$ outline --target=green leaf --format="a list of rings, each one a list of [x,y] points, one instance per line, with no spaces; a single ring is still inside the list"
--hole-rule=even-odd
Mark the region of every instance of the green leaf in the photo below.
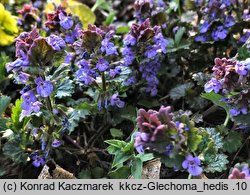
[[[204,130],[208,133],[210,138],[212,138],[212,141],[213,139],[215,145],[217,149],[219,149],[223,147],[223,138],[218,131],[214,128],[204,128]]]
[[[8,157],[15,162],[20,163],[26,163],[28,155],[24,153],[24,151],[18,146],[16,146],[12,143],[6,143],[3,148],[3,154]]]
[[[79,121],[82,119],[85,119],[88,115],[89,117],[90,111],[87,109],[71,109],[68,114],[69,121],[70,125],[69,130],[68,128],[69,133],[72,133],[77,126],[79,125]]]
[[[131,154],[119,153],[116,155],[115,156],[112,164],[112,168],[115,167],[116,167],[121,164],[130,159],[132,156]]]
[[[182,169],[182,163],[185,159],[185,156],[183,156],[178,154],[176,155],[172,158],[166,157],[166,155],[162,155],[160,156],[161,158],[161,162],[165,164],[168,167],[173,168],[175,167],[179,169]]]
[[[57,66],[57,68],[53,74],[50,80],[58,80],[59,78],[63,78],[65,77],[65,73],[69,71],[70,71],[69,64],[62,63],[58,68]]]
[[[122,149],[121,151],[125,153],[128,153],[133,154],[134,152],[134,146],[133,148],[134,144],[135,143],[127,143]]]
[[[214,158],[210,158],[212,159],[207,163],[207,165],[204,170],[206,172],[212,172],[210,173],[218,172],[222,172],[227,169],[226,165],[230,162],[227,160],[227,156],[223,154],[217,154]]]
[[[41,66],[46,66],[50,65],[54,56],[55,52],[49,44],[47,43],[45,38],[37,38],[32,45],[30,49],[31,51],[29,55],[29,60],[30,60],[32,64],[36,65],[37,64]]]
[[[125,179],[129,177],[127,176],[129,176],[131,172],[130,171],[130,167],[128,166],[123,166],[113,171],[109,172],[109,175],[111,179]]]
[[[8,128],[7,125],[7,124],[9,121],[9,120],[5,118],[1,118],[0,116],[0,133],[4,131]]]
[[[244,125],[249,125],[250,123],[250,114],[246,114],[246,115],[241,114],[237,116],[232,118],[232,120],[236,122],[237,124]]]
[[[76,1],[73,2],[75,3],[71,3],[69,0],[69,8],[71,13],[78,16],[82,23],[85,30],[87,28],[88,24],[94,24],[96,19],[96,17],[92,10],[86,5],[78,2]]]
[[[1,96],[0,99],[0,118],[1,116],[5,111],[9,104],[11,100],[11,98],[7,96]]]
[[[236,152],[240,147],[242,144],[242,138],[240,133],[239,132],[231,131],[228,135],[224,140],[223,149],[222,147],[223,151],[231,153]]]
[[[112,136],[112,137],[117,138],[122,138],[124,135],[121,129],[112,128],[111,127],[110,132]]]
[[[108,146],[107,150],[109,154],[111,154],[115,155],[121,152],[121,149],[113,146],[111,145],[109,146]]]
[[[93,7],[90,9],[94,12],[96,9],[100,8],[108,11],[112,9],[109,5],[107,1],[105,0],[97,0]]]
[[[213,102],[214,104],[223,108],[224,108],[227,113],[229,113],[229,108],[225,102],[223,100],[222,102],[223,96],[221,96],[221,95],[214,92],[210,92],[208,93],[204,93],[200,96],[202,97]]]
[[[135,157],[132,161],[131,172],[134,178],[137,179],[141,179],[142,175],[142,172],[143,164],[141,159],[136,157],[136,159]]]
[[[194,127],[192,128],[188,131],[188,137],[187,144],[189,149],[193,152],[195,152],[197,149],[202,140],[202,136],[200,135],[199,134],[199,129]]]
[[[246,45],[244,46],[243,47],[238,49],[238,53],[237,58],[239,60],[244,60],[248,58],[250,58],[250,54],[249,50]]]
[[[178,85],[170,90],[169,95],[172,100],[177,100],[185,96],[186,94],[186,90],[187,90],[193,86],[193,84],[191,83],[184,83],[186,84]]]
[[[9,57],[3,52],[1,52],[0,55],[0,82],[6,77],[6,73],[7,73],[5,66],[6,63],[9,62]]]
[[[121,148],[125,147],[127,143],[124,141],[118,140],[112,139],[114,140],[105,140],[105,144],[106,143],[113,146],[121,149]]]
[[[72,90],[74,90],[74,86],[73,81],[68,78],[70,77],[66,77],[66,78],[62,80],[60,84],[56,87],[56,93],[55,97],[59,98],[60,99],[66,97],[68,97],[72,95],[74,91]]]
[[[96,167],[92,169],[91,172],[94,179],[102,178],[104,174],[104,172],[103,168],[100,167]]]
[[[216,130],[223,136],[228,134],[229,130],[227,127],[222,124],[223,125],[220,125],[216,126]]]
[[[91,172],[92,171],[85,169],[87,170],[80,170],[82,171],[78,174],[78,178],[81,179],[92,179]]]
[[[140,153],[142,154],[138,154],[136,157],[140,158],[142,162],[144,162],[154,159],[154,154],[152,153],[148,153],[144,154],[146,153]]]
[[[180,27],[175,35],[175,42],[176,46],[179,46],[181,40],[186,29],[184,28],[186,27]]]
[[[112,24],[115,18],[116,14],[117,13],[113,10],[110,10],[108,15],[106,19],[103,23],[104,25],[108,25]]]
[[[22,101],[21,97],[19,100],[18,98],[15,102],[15,104],[12,108],[12,110],[11,119],[13,124],[16,130],[20,130],[22,127],[23,123],[21,121],[20,123],[20,119],[19,121],[22,110],[21,106],[22,102]]]
[[[119,34],[124,34],[128,33],[130,29],[129,26],[118,26],[116,30],[116,33]]]
[[[112,124],[115,126],[120,123],[126,119],[134,123],[135,123],[137,115],[137,112],[135,107],[133,106],[128,106],[122,109],[120,109],[116,111],[114,111],[114,117],[112,117]]]

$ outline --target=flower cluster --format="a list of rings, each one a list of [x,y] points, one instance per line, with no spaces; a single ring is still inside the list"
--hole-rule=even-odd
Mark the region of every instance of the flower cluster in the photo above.
[[[241,171],[237,168],[236,167],[234,168],[233,169],[228,178],[229,179],[250,179],[250,175],[248,167],[243,167],[241,170]]]
[[[78,68],[75,74],[76,78],[82,85],[87,86],[94,86],[100,82],[99,79],[101,80],[102,90],[98,98],[98,108],[100,109],[103,107],[107,108],[109,101],[111,106],[116,106],[120,108],[124,107],[124,102],[120,100],[117,93],[113,94],[111,90],[107,91],[108,85],[106,81],[111,80],[120,74],[122,67],[116,63],[119,58],[117,49],[113,41],[113,36],[115,32],[113,28],[99,28],[93,25],[88,25],[88,28],[80,33],[81,34],[79,39],[72,44],[75,50],[75,53],[71,55],[74,61]],[[67,60],[70,62],[72,60]]]
[[[147,18],[151,18],[153,22],[159,25],[161,25],[165,23],[166,18],[165,13],[167,5],[163,0],[136,0],[134,4],[135,16],[135,17],[140,23],[144,22]]]
[[[67,45],[61,37],[55,35],[51,35],[46,38],[39,36],[39,32],[35,29],[30,32],[22,32],[19,37],[16,38],[16,55],[17,59],[15,61],[7,63],[6,66],[7,71],[13,73],[15,80],[18,84],[24,84],[24,89],[20,91],[22,103],[21,104],[22,111],[19,120],[22,121],[24,117],[32,117],[32,115],[37,115],[41,114],[44,115],[44,112],[49,113],[55,110],[56,106],[53,101],[55,88],[54,80],[50,80],[52,76],[47,73],[50,72],[50,64],[52,63],[54,54],[62,49]],[[60,140],[54,138],[60,135],[55,136],[47,132],[53,127],[49,126],[46,127],[41,124],[42,128],[34,134],[34,140],[40,140],[42,144],[42,149],[45,155],[50,150],[46,146],[47,143],[51,143],[51,147],[57,148],[62,144]],[[37,167],[44,165],[45,161],[42,155],[38,155],[36,151],[30,156],[33,161],[33,165]],[[57,119],[58,124],[60,124],[59,119]],[[44,122],[45,124],[49,124],[48,122]]]
[[[58,6],[55,12],[47,14],[47,20],[45,23],[45,25],[47,29],[47,31],[53,33],[53,35],[57,34],[59,36],[64,39],[65,42],[69,44],[73,44],[77,39],[80,35],[79,33],[80,33],[82,26],[82,25],[78,17],[74,15],[75,16],[73,16],[65,11],[64,7],[60,6]]]
[[[143,109],[139,109],[138,114],[137,120],[137,124],[139,131],[135,133],[135,141],[134,146],[138,153],[142,153],[146,151],[154,152],[156,154],[161,154],[167,158],[175,158],[175,155],[184,154],[183,158],[186,159],[181,163],[182,168],[187,169],[190,174],[197,176],[201,174],[202,168],[200,167],[201,161],[197,156],[193,157],[189,152],[187,143],[189,138],[188,134],[194,130],[192,125],[188,121],[185,123],[178,120],[174,121],[170,106],[164,107],[162,105],[159,111],[151,110],[146,111]]]
[[[176,126],[175,122],[172,121],[173,114],[171,113],[171,109],[169,106],[167,107],[162,106],[159,110],[158,112],[154,110],[148,110],[147,112],[143,109],[139,109],[138,114],[137,121],[137,125],[139,129],[139,130],[135,135],[135,146],[136,150],[140,153],[144,151],[144,149],[149,148],[151,150],[155,149],[150,147],[151,143],[153,143],[157,144],[161,142],[166,142],[166,145],[164,147],[162,152],[165,152],[165,148],[167,152],[168,153],[172,152],[169,150],[173,147],[171,146],[173,141],[181,142],[185,141],[183,139],[182,130]],[[159,152],[161,152],[160,149]]]
[[[217,41],[224,40],[228,35],[231,28],[235,25],[237,21],[241,19],[242,18],[238,18],[233,10],[237,10],[237,12],[245,13],[247,14],[245,10],[244,12],[244,7],[240,6],[235,7],[235,1],[233,0],[225,0],[219,1],[215,0],[211,0],[207,2],[206,2],[205,6],[201,8],[202,17],[200,21],[201,21],[199,28],[199,33],[196,37],[195,40],[201,42],[212,41],[210,40]],[[247,15],[243,15],[244,19],[245,18],[249,17]]]
[[[231,116],[234,117],[240,114],[246,115],[248,112],[250,100],[249,99],[249,93],[246,88],[248,84],[248,78],[250,67],[250,60],[249,58],[244,61],[240,61],[223,58],[222,59],[216,58],[215,60],[215,64],[213,68],[213,75],[212,79],[205,84],[204,88],[206,93],[213,92],[222,94],[225,98],[221,101],[224,101],[231,107],[230,112]],[[234,95],[231,94],[234,93]]]
[[[36,8],[31,4],[24,4],[23,9],[16,11],[22,16],[18,18],[18,20],[17,24],[22,27],[25,31],[29,31],[36,26],[41,25],[41,23],[42,19],[39,16],[39,10]]]
[[[157,75],[160,65],[160,54],[166,54],[166,49],[168,42],[164,37],[161,32],[161,28],[158,26],[151,27],[149,19],[146,19],[141,25],[133,24],[128,35],[124,38],[123,42],[125,47],[122,52],[124,59],[124,66],[130,66],[134,71],[132,76],[135,76],[138,80],[142,79],[147,82],[147,87],[146,91],[150,93],[152,97],[158,93],[157,88],[158,82]]]
[[[52,82],[38,75],[30,75],[29,68],[31,65],[32,52],[38,47],[38,45],[42,39],[45,43],[45,39],[40,37],[36,29],[33,29],[30,33],[24,32],[20,34],[20,36],[16,38],[16,55],[17,59],[13,62],[7,63],[6,66],[7,71],[12,71],[14,74],[17,82],[23,84],[27,84],[29,80],[33,81],[34,85],[32,86],[28,84],[21,92],[23,101],[22,106],[23,111],[21,117],[22,118],[26,116],[30,116],[34,111],[35,113],[39,112],[41,103],[36,99],[35,90],[38,96],[43,98],[47,97],[51,94],[53,90],[53,86]],[[50,47],[49,42],[47,46]]]

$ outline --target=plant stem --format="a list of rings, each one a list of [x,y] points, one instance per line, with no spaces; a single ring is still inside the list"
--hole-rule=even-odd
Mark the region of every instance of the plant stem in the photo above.
[[[228,123],[230,118],[230,114],[228,112],[227,115],[223,125],[226,127]]]
[[[192,175],[190,173],[188,176],[188,179],[192,179]]]
[[[105,75],[106,74],[102,73],[102,87],[103,91],[106,91],[106,80]]]
[[[52,103],[50,98],[49,95],[46,99],[46,101],[47,107],[49,111],[53,111]]]

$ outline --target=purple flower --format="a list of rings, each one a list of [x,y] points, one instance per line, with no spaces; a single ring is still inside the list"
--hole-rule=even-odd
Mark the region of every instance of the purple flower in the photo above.
[[[67,30],[71,28],[74,24],[74,23],[71,17],[67,16],[65,16],[62,12],[60,13],[59,14],[60,24],[63,28]]]
[[[30,156],[33,161],[33,163],[32,161],[33,166],[38,167],[45,165],[45,161],[42,156],[39,156],[37,152],[37,151],[33,152],[32,152]]]
[[[170,156],[170,155],[172,152],[174,148],[172,144],[170,144],[166,146],[166,155],[169,156]]]
[[[136,38],[130,34],[129,34],[124,38],[123,43],[125,46],[134,46],[136,43]]]
[[[120,97],[119,99],[118,94],[113,94],[110,100],[111,106],[116,106],[120,108],[123,108],[125,106],[125,102],[120,100]]]
[[[178,31],[180,27],[179,26],[175,26],[172,31],[173,31],[174,34]]]
[[[240,108],[240,112],[244,115],[246,115],[248,113],[247,108],[248,107],[243,106]]]
[[[226,27],[230,27],[234,25],[235,23],[234,18],[231,16],[227,16],[225,19],[224,26]]]
[[[65,42],[71,44],[72,44],[76,41],[77,37],[76,36],[76,32],[74,31],[70,31],[72,32],[68,32],[65,36]]]
[[[248,39],[250,36],[250,31],[248,31],[243,35],[241,36],[239,41],[242,43],[245,43]]]
[[[77,70],[75,74],[78,80],[82,82],[86,85],[87,85],[91,84],[94,80],[93,78],[86,73],[85,69],[81,68],[78,70]]]
[[[250,20],[250,16],[249,9],[245,9],[243,12],[243,13],[242,17],[243,21],[249,21]]]
[[[57,109],[53,109],[53,113],[56,115],[59,114],[59,110]]]
[[[25,84],[28,80],[30,75],[24,72],[20,72],[17,77],[16,79],[18,83]]]
[[[199,35],[195,37],[195,41],[198,42],[204,42],[202,43],[206,42],[207,38],[206,39],[206,35]]]
[[[19,51],[20,55],[20,58],[18,58],[13,62],[7,63],[6,66],[7,72],[8,72],[14,69],[14,70],[18,68],[23,66],[27,66],[29,65],[29,61],[27,55],[21,50]]]
[[[208,92],[206,93],[213,91],[216,93],[217,93],[222,89],[222,85],[221,82],[214,78],[213,78],[205,84],[204,88],[205,92]]]
[[[67,54],[64,59],[64,63],[69,64],[71,64],[74,58],[74,54],[72,53],[67,53]]]
[[[237,108],[233,107],[233,108],[229,110],[231,111],[229,111],[231,116],[234,116],[232,117],[237,116],[241,113],[240,112]]]
[[[34,112],[36,112],[36,113],[40,111],[40,107],[41,103],[37,101],[33,103],[32,106],[34,107],[32,107]]]
[[[159,33],[153,37],[153,40],[157,46],[156,45],[157,49],[159,47],[164,54],[167,52],[166,48],[168,44],[168,40],[164,38],[165,37],[161,34],[163,33]]]
[[[53,34],[51,35],[50,36],[46,38],[46,41],[54,50],[59,51],[65,47],[66,45],[65,41],[60,37]]]
[[[37,77],[39,78],[35,79],[35,82],[37,85],[36,89],[38,94],[42,96],[43,97],[47,97],[51,94],[53,90],[53,86],[52,82],[47,80],[43,80],[42,77]]]
[[[201,162],[199,158],[195,156],[196,157],[194,157],[190,155],[186,156],[186,159],[183,161],[182,166],[185,170],[186,168],[190,174],[194,176],[199,176],[202,172],[202,167],[201,169],[200,164]]]
[[[157,54],[157,48],[152,46],[148,46],[144,54],[146,57],[151,58],[155,57]]]
[[[247,75],[247,73],[248,73],[246,68],[245,65],[244,61],[242,62],[237,62],[235,66],[235,71],[240,75]]]
[[[151,96],[156,96],[158,92],[158,91],[156,87],[156,86],[149,85],[146,89],[146,92],[150,93]]]
[[[102,45],[101,50],[102,52],[106,52],[107,57],[108,55],[112,55],[113,54],[118,55],[117,50],[114,44],[115,43],[110,42],[110,39],[109,38],[105,38],[101,43]]]
[[[244,175],[247,177],[249,177],[250,175],[248,167],[243,167],[241,172],[246,174]]]
[[[205,21],[200,28],[200,33],[206,33],[208,30],[211,24],[209,22]]]
[[[109,63],[103,58],[98,58],[98,63],[96,65],[97,69],[101,72],[103,72],[109,68]]]
[[[136,132],[134,135],[135,141],[134,146],[138,153],[142,153],[144,152],[143,143],[144,142],[148,142],[150,139],[150,134],[142,132]]]
[[[133,76],[131,77],[122,83],[123,86],[128,86],[136,83],[137,81],[135,77],[136,76]]]
[[[117,74],[118,76],[121,70],[122,69],[118,66],[113,69],[110,69],[109,73],[110,77],[114,78]]]
[[[40,111],[40,102],[38,102],[35,96],[32,91],[33,90],[29,90],[29,91],[24,92],[21,97],[22,97],[23,101],[22,105],[21,103],[22,110],[21,117],[20,115],[20,120],[25,116],[29,116],[33,111],[37,113],[38,112]]]
[[[238,109],[239,108],[234,107],[229,110],[231,111],[229,111],[231,116],[233,117],[237,116],[242,113],[244,115],[246,115],[248,112],[246,107],[244,106],[242,106],[242,107]]]
[[[140,154],[145,152],[144,151],[143,145],[139,145],[135,147],[136,151]]]
[[[46,146],[46,141],[44,140],[43,139],[41,149],[44,150],[45,150]]]
[[[225,39],[228,33],[228,30],[224,29],[224,27],[222,26],[218,26],[216,30],[212,32],[212,36],[215,41],[218,41],[220,38],[221,40]]]
[[[62,144],[63,143],[59,140],[55,139],[54,140],[51,145],[52,147],[56,148],[61,146]]]
[[[133,62],[135,58],[135,54],[132,50],[131,48],[127,47],[125,47],[122,52],[122,54],[124,57],[124,65],[127,66],[131,65]]]
[[[249,72],[250,69],[250,58],[248,58],[244,61],[244,65]]]

